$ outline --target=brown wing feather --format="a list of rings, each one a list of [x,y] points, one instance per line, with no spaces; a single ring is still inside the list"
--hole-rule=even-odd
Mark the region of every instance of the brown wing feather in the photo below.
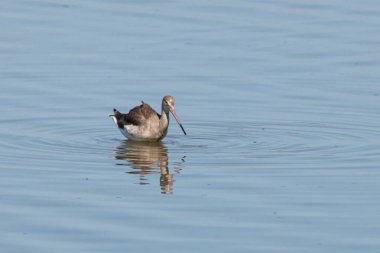
[[[153,116],[158,116],[159,118],[159,114],[152,109],[148,104],[144,103],[143,103],[139,106],[137,106],[131,109],[128,114],[125,114],[121,113],[115,109],[114,110],[114,114],[116,117],[118,125],[119,128],[123,128],[126,125],[130,125],[130,124],[138,126],[144,124],[144,122],[148,119]]]

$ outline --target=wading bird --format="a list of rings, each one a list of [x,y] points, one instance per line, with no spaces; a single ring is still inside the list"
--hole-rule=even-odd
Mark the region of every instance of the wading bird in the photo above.
[[[156,112],[151,106],[142,101],[142,104],[133,108],[126,114],[122,113],[115,109],[112,110],[114,114],[110,116],[113,120],[122,134],[130,140],[143,141],[158,141],[163,139],[167,135],[169,124],[169,111],[173,115],[185,135],[186,133],[178,116],[175,110],[175,101],[173,96],[164,96],[162,102],[161,115]]]

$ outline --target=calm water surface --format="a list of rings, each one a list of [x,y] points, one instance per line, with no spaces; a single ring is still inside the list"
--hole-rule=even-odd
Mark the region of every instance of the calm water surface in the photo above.
[[[3,252],[205,252],[380,252],[380,212],[380,6],[377,1],[270,1],[100,1],[4,0],[0,12],[0,172],[0,244]],[[161,144],[141,144],[125,141],[108,116],[114,107],[126,111],[143,100],[158,110],[162,97],[168,93],[177,100],[177,110],[189,135],[184,136],[173,120],[168,135]]]

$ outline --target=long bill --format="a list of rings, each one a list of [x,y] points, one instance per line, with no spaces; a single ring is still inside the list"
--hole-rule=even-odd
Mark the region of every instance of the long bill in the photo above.
[[[184,129],[184,128],[179,117],[176,112],[174,108],[173,107],[170,111],[181,128],[184,134],[187,135],[185,130]]]

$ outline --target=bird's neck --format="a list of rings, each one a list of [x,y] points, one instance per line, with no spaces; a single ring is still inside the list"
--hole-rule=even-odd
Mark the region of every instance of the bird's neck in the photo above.
[[[169,124],[169,115],[168,111],[167,114],[163,109],[161,112],[161,117],[159,123],[160,121],[160,129],[164,135],[166,135]]]

